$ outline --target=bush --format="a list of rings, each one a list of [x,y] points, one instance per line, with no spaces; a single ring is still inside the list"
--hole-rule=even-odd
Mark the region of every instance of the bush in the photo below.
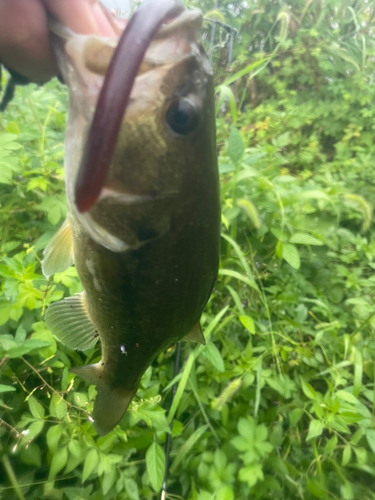
[[[168,487],[169,497],[196,500],[267,499],[374,499],[375,473],[374,378],[374,336],[375,250],[372,210],[375,191],[373,125],[375,113],[373,25],[374,6],[352,1],[317,2],[292,0],[282,6],[273,2],[220,2],[216,14],[214,2],[200,1],[203,10],[238,28],[231,71],[226,71],[227,53],[223,31],[216,29],[213,59],[216,70],[218,105],[218,147],[221,178],[223,232],[219,278],[202,320],[207,347],[184,344],[176,398],[171,406],[173,378],[173,348],[160,355],[144,376],[136,398],[120,425],[106,437],[97,437],[88,418],[96,390],[67,372],[71,364],[82,364],[82,356],[56,342],[42,320],[49,303],[81,290],[74,267],[45,281],[40,268],[41,251],[66,214],[62,165],[67,91],[54,80],[41,88],[34,85],[18,89],[17,96],[0,119],[0,201],[1,261],[0,265],[1,427],[2,486],[0,499],[149,499],[158,495],[164,472],[164,448],[169,424],[174,417]],[[98,348],[83,353],[85,364],[99,356]],[[211,27],[204,27],[209,41]]]

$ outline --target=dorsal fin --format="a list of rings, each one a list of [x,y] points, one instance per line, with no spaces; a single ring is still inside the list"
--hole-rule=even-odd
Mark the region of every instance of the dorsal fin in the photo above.
[[[48,307],[45,317],[46,325],[56,337],[66,346],[73,349],[86,350],[94,346],[98,339],[99,335],[89,316],[86,305],[84,292],[81,293],[52,304]]]
[[[203,345],[206,345],[205,339],[202,332],[199,320],[193,327],[188,334],[184,336],[181,340],[182,341],[193,341],[199,343]]]
[[[44,258],[42,262],[42,271],[45,277],[48,278],[56,273],[64,271],[73,264],[74,259],[73,254],[73,237],[71,228],[68,217],[67,217],[63,224],[51,239],[45,248],[44,253],[43,252]]]

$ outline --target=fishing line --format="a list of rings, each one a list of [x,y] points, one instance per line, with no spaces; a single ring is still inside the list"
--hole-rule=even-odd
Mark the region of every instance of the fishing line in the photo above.
[[[168,433],[167,440],[165,448],[165,469],[163,483],[161,493],[161,500],[166,500],[166,493],[168,475],[169,463],[169,459],[172,439],[172,435],[173,419],[170,423],[170,431],[172,432]],[[179,371],[180,358],[181,346],[181,342],[178,342],[177,344],[175,361],[174,374],[174,378],[176,377]],[[172,397],[171,401],[170,406],[171,407],[173,403],[177,389],[177,383],[176,381],[172,388]]]

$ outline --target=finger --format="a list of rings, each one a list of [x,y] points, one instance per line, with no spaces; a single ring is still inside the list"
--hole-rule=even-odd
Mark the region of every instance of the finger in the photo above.
[[[42,0],[48,11],[64,25],[76,33],[85,34],[94,34],[104,36],[114,36],[115,33],[102,9],[96,0]]]
[[[47,19],[45,10],[39,0],[0,0],[0,60],[7,66],[29,79],[36,81],[43,81],[47,80],[58,73],[57,66],[50,46],[47,28]]]

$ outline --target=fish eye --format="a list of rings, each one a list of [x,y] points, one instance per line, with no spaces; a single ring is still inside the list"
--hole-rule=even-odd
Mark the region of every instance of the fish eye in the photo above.
[[[168,124],[173,131],[177,134],[182,135],[186,135],[192,132],[197,126],[199,122],[199,113],[197,107],[189,100],[185,98],[181,98],[172,102],[169,107],[166,114],[166,119]]]

